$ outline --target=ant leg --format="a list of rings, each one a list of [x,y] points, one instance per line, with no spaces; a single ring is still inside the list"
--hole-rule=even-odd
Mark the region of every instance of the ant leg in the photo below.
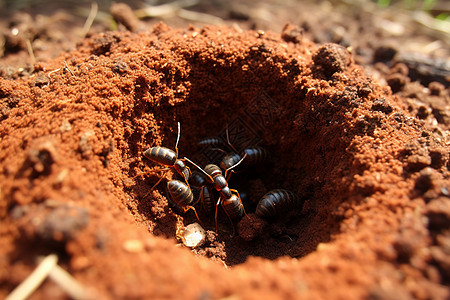
[[[223,209],[225,212],[232,226],[233,230],[232,236],[236,235],[235,234],[235,227],[233,221],[224,207],[223,201],[221,204]]]
[[[216,234],[218,231],[218,227],[217,218],[218,210],[218,206],[221,202],[221,197],[219,197],[219,199],[217,203],[216,202],[215,214],[215,218]]]
[[[187,212],[189,209],[193,210],[196,216],[196,217],[200,224],[201,225],[203,226],[201,220],[200,222],[200,218],[199,218],[197,213],[195,207],[189,205],[183,208],[184,212]]]
[[[192,176],[192,173],[189,167],[189,166],[186,165],[186,169],[189,171],[189,175]],[[177,160],[183,161],[183,162],[187,160],[186,158],[182,158],[184,159],[179,159]],[[184,175],[183,173],[183,177],[186,177]]]
[[[190,186],[188,180],[188,179],[184,173],[182,171],[181,174],[183,177],[188,187]],[[189,168],[187,167],[189,171],[190,176],[193,174],[191,173]]]
[[[235,192],[237,195],[241,204],[245,215],[247,216],[247,214],[246,214],[244,206],[239,193],[238,191],[234,189],[230,189],[230,191]]]
[[[138,174],[131,178],[133,178],[133,179],[139,176],[142,176],[147,174],[151,174],[163,171],[166,171],[170,169],[170,167],[166,168],[158,169],[154,170],[156,169],[149,171],[151,172],[146,172]]]
[[[244,155],[237,163],[225,170],[224,175],[224,176],[227,180],[227,182],[229,178],[228,174],[228,171],[232,170],[234,168],[240,164],[247,156],[246,152]]]
[[[152,189],[151,187],[150,191],[154,189],[162,180],[164,177],[161,177],[156,183],[156,185],[155,183],[153,187],[152,185]]]
[[[188,170],[191,177],[192,175],[192,173],[189,167],[187,166],[186,167]]]
[[[227,142],[230,147],[231,147],[233,151],[237,153],[237,151],[235,147],[231,144],[229,137],[229,133],[228,122],[226,125],[226,132]]]
[[[233,170],[231,170],[226,176],[226,181],[228,182],[230,179],[232,173],[237,173]]]
[[[226,154],[228,153],[224,150],[216,147],[212,148],[210,148],[210,150],[219,151],[225,154]]]
[[[199,197],[193,204],[194,207],[200,200],[201,202],[203,207],[203,196],[204,198],[203,193],[203,188],[202,186]]]
[[[164,177],[162,177],[156,182],[157,183],[153,185],[148,192],[144,195],[143,199],[146,199],[147,197],[157,185],[161,182]]]

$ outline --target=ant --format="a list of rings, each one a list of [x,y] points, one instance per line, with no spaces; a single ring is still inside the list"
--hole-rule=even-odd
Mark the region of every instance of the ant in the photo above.
[[[232,169],[240,164],[246,157],[245,154],[240,161],[225,170],[224,175],[221,169],[217,165],[213,164],[209,164],[205,166],[205,169],[200,168],[199,166],[187,158],[185,156],[184,160],[186,160],[197,168],[204,173],[214,187],[219,193],[219,198],[216,204],[215,213],[215,217],[216,233],[218,230],[217,218],[218,208],[219,204],[221,204],[225,212],[232,223],[233,223],[233,219],[236,219],[243,216],[245,213],[241,199],[238,191],[234,189],[230,189],[227,182],[228,178],[228,171],[232,171]]]
[[[188,184],[188,181],[191,174],[189,167],[185,165],[184,160],[186,159],[178,159],[178,145],[180,137],[180,122],[178,122],[178,133],[175,147],[175,151],[172,150],[165,147],[159,146],[152,147],[146,150],[143,154],[148,159],[168,167],[168,168],[163,169],[155,171],[156,172],[170,169],[172,167],[181,175],[182,175],[186,183]],[[151,190],[160,183],[163,178],[162,176],[155,185],[151,189]]]
[[[213,211],[214,209],[214,203],[213,195],[211,191],[209,186],[207,184],[206,180],[203,175],[196,171],[194,171],[193,173],[192,171],[191,182],[191,186],[196,189],[201,191],[200,192],[199,199],[201,199],[202,205],[205,211],[205,212],[209,213]]]
[[[263,196],[258,203],[256,209],[256,215],[262,218],[271,218],[279,216],[297,207],[302,208],[304,202],[290,191],[282,189],[276,189],[270,191]]]
[[[194,197],[192,191],[188,185],[181,181],[177,180],[172,180],[167,183],[167,189],[173,202],[182,209],[185,214],[189,209],[193,210],[198,220],[201,224],[201,222],[194,206],[196,202],[194,204]]]
[[[237,150],[230,141],[228,124],[227,123],[226,134],[226,138],[228,146],[232,149],[232,152],[227,153],[226,151],[220,148],[216,147],[210,148],[213,150],[219,151],[225,154],[220,162],[220,167],[225,170],[226,170],[238,163],[246,155],[246,159],[243,165],[250,166],[260,164],[269,161],[270,156],[269,152],[265,148],[257,146],[253,147],[246,148],[241,151],[237,151]],[[221,142],[219,138],[208,138],[202,140],[199,144],[201,143],[205,145],[219,146]]]

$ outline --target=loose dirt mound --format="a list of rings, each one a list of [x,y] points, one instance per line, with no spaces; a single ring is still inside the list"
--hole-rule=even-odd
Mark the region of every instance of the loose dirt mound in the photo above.
[[[370,78],[354,63],[347,49],[332,43],[319,47],[304,39],[293,37],[297,28],[287,27],[281,36],[271,33],[243,32],[225,27],[210,27],[175,30],[159,23],[150,33],[108,32],[85,40],[77,49],[55,60],[36,65],[29,75],[17,80],[0,79],[1,113],[0,134],[2,245],[1,296],[5,296],[36,267],[36,256],[57,253],[61,264],[81,283],[105,298],[177,298],[181,293],[185,299],[235,297],[246,299],[337,298],[448,298],[448,242],[448,182],[447,178],[448,150],[434,134],[425,130],[421,122],[409,116],[402,103]],[[238,225],[240,236],[233,234],[228,219],[220,215],[218,233],[214,233],[214,218],[204,212],[200,215],[208,232],[207,244],[194,251],[176,245],[177,229],[196,220],[194,214],[179,215],[170,207],[163,184],[150,189],[162,175],[171,178],[171,172],[154,172],[161,168],[141,156],[148,147],[160,145],[173,149],[177,134],[177,122],[181,122],[180,157],[186,156],[202,164],[210,162],[212,152],[197,146],[202,137],[224,136],[227,125],[235,147],[259,145],[269,149],[273,160],[251,172],[233,175],[230,184],[249,195],[248,214]],[[276,188],[290,189],[305,201],[305,205],[277,220],[263,221],[254,215],[254,204],[264,192]],[[59,286],[49,281],[35,293],[36,297],[65,297]],[[233,267],[227,270],[220,262]]]

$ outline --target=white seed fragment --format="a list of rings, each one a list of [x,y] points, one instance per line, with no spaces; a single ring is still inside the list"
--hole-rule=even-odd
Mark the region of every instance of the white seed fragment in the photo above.
[[[182,229],[180,231],[177,235],[181,240],[185,246],[192,248],[198,247],[202,245],[205,241],[205,231],[201,226],[201,225],[197,223],[193,223],[188,225]]]
[[[132,240],[127,240],[123,245],[125,251],[132,253],[136,253],[141,252],[143,251],[145,247],[144,243],[140,240],[130,239]]]

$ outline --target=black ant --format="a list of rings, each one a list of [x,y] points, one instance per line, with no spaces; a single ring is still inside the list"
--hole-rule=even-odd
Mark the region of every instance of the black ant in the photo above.
[[[226,169],[223,174],[221,169],[217,165],[211,164],[206,165],[204,170],[196,164],[187,158],[183,158],[188,161],[197,168],[204,173],[214,187],[220,194],[219,198],[216,204],[215,213],[215,218],[216,232],[218,228],[217,220],[218,205],[221,204],[225,212],[232,223],[234,218],[235,219],[242,217],[245,213],[241,199],[238,191],[234,189],[230,189],[227,182],[228,178],[228,171],[230,171],[237,166],[245,159],[246,154],[242,159],[232,166]]]
[[[199,199],[203,200],[202,201],[202,205],[204,209],[208,214],[213,211],[215,202],[213,198],[213,195],[211,191],[209,185],[208,187],[207,182],[203,175],[196,171],[194,171],[193,173],[192,171],[191,182],[191,186],[196,189],[200,190],[200,194]]]
[[[271,191],[270,191],[263,196],[258,203],[256,209],[256,215],[263,218],[270,218],[279,216],[298,206],[303,207],[303,201],[296,196],[291,192],[287,190],[281,189],[276,189]]]
[[[185,165],[184,160],[186,159],[178,159],[178,145],[180,137],[180,122],[178,122],[178,133],[175,147],[175,151],[172,150],[165,147],[159,146],[152,147],[146,150],[143,154],[146,158],[165,166],[169,168],[158,170],[159,171],[166,170],[172,167],[181,175],[182,175],[187,184],[191,173],[189,167]],[[152,189],[160,183],[163,178],[162,176],[155,185],[150,189]]]
[[[189,209],[193,210],[198,220],[201,224],[201,222],[193,205],[195,205],[194,201],[194,197],[192,191],[188,185],[181,181],[177,180],[172,180],[167,183],[167,189],[169,193],[171,200],[178,206],[182,209],[185,214]]]

